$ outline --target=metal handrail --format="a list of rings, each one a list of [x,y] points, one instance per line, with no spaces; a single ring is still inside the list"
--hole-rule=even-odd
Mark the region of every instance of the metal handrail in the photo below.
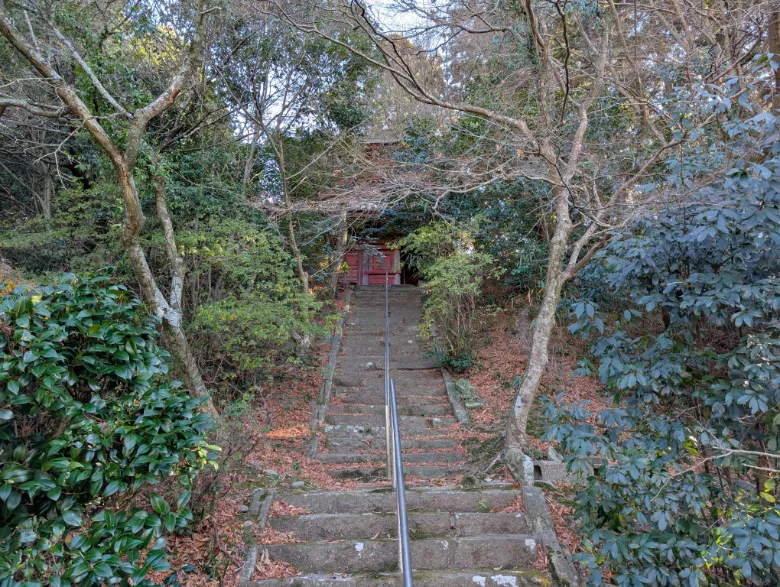
[[[385,325],[384,348],[384,386],[386,445],[387,473],[387,477],[392,479],[395,485],[395,478],[393,474],[392,443],[390,399],[390,380],[389,357],[389,298],[388,269],[386,265],[385,288]]]
[[[399,565],[403,578],[403,587],[413,587],[411,560],[406,504],[402,452],[394,381],[390,377],[389,348],[390,344],[389,329],[389,297],[388,270],[386,266],[385,293],[385,370],[384,374],[385,392],[385,415],[387,450],[387,461],[388,477],[392,476],[393,486],[396,489],[399,555]]]

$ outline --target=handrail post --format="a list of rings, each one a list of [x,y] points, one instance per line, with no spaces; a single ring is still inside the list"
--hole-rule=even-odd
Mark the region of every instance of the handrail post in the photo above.
[[[394,445],[394,456],[395,474],[394,478],[397,486],[397,500],[399,535],[399,564],[403,577],[404,587],[413,587],[411,560],[405,495],[404,476],[396,399],[394,382],[390,380],[390,401],[392,416],[392,422],[395,434],[393,439]]]
[[[392,478],[395,488],[395,479],[392,474],[393,470],[392,449],[392,434],[390,404],[390,377],[389,354],[389,304],[388,269],[386,264],[385,293],[385,323],[384,346],[384,388],[385,410],[386,446],[387,474],[388,479]]]

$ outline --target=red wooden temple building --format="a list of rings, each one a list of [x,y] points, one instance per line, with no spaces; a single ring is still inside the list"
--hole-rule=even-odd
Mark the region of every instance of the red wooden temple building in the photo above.
[[[364,242],[359,241],[352,249],[345,254],[344,262],[349,266],[344,276],[345,284],[368,285],[384,285],[386,272],[387,271],[389,285],[400,285],[402,281],[402,270],[399,250],[391,248],[384,242]]]

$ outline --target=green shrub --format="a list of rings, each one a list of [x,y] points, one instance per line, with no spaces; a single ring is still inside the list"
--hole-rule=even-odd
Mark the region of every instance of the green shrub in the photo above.
[[[167,353],[157,346],[157,323],[145,312],[140,302],[122,286],[111,284],[107,273],[95,277],[66,275],[50,286],[32,288],[18,287],[0,302],[0,561],[0,585],[149,585],[144,576],[151,570],[166,570],[163,532],[186,526],[192,516],[187,507],[192,478],[210,459],[201,434],[210,424],[198,403],[167,377]],[[172,504],[149,486],[171,477],[182,485],[181,492],[166,491]]]
[[[314,296],[303,294],[293,261],[276,234],[270,230],[257,227],[248,222],[226,219],[213,219],[197,232],[184,231],[178,240],[190,269],[189,273],[198,286],[187,291],[193,299],[194,310],[190,327],[193,350],[210,383],[218,391],[220,400],[232,400],[247,392],[281,364],[298,360],[301,348],[299,341],[327,333],[313,318],[323,306]]]
[[[581,361],[580,372],[597,371],[605,387],[614,393],[619,406],[596,414],[581,407],[546,402],[551,425],[545,439],[562,443],[573,469],[588,472],[587,457],[597,456],[602,464],[575,499],[585,550],[578,558],[590,572],[590,584],[698,586],[711,585],[779,585],[780,572],[780,508],[777,503],[780,424],[780,262],[777,252],[780,239],[780,157],[776,117],[764,114],[729,126],[730,136],[765,151],[761,162],[731,159],[732,170],[724,176],[706,175],[706,186],[687,201],[677,201],[670,209],[640,216],[627,234],[616,236],[582,277],[627,304],[620,320],[612,321],[600,311],[598,298],[572,303],[572,332],[597,333],[590,359]],[[702,174],[702,169],[679,169],[674,158],[670,183],[684,173]]]
[[[476,328],[476,311],[484,280],[500,273],[493,266],[493,256],[475,250],[472,235],[475,226],[459,226],[440,221],[424,226],[398,241],[408,259],[407,264],[425,280],[422,286],[425,293],[423,327],[430,333],[435,327],[440,335],[442,348],[436,350],[441,356],[440,361],[463,368],[470,366],[472,336]]]
[[[444,352],[440,349],[435,349],[427,354],[427,356],[436,359],[438,366],[446,368],[456,373],[463,373],[473,366],[475,361],[472,351],[469,350],[454,354]]]

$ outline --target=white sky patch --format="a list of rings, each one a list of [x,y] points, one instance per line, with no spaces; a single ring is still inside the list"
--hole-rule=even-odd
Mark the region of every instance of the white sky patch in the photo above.
[[[419,26],[425,22],[417,13],[398,6],[393,0],[377,0],[371,3],[371,9],[385,27],[388,32],[403,32],[415,27]],[[415,0],[414,6],[427,12],[433,8],[434,3],[428,0]]]

